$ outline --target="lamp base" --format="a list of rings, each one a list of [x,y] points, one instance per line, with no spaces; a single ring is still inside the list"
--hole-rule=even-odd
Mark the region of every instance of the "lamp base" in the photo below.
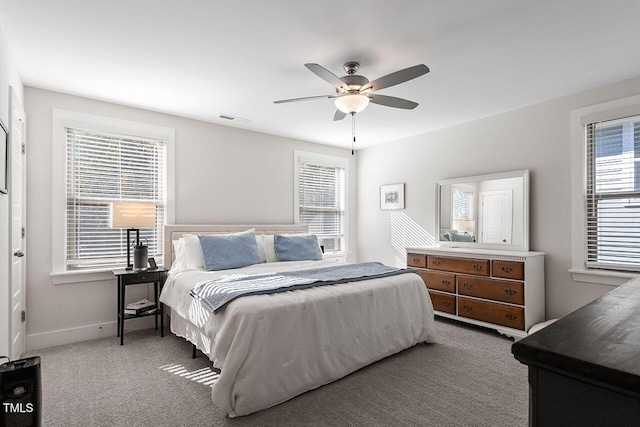
[[[128,271],[133,270],[133,265],[131,262],[131,244],[130,235],[131,231],[135,231],[136,235],[136,239],[134,242],[140,241],[139,240],[139,229],[135,228],[131,228],[127,229],[127,265],[125,269],[126,270]]]

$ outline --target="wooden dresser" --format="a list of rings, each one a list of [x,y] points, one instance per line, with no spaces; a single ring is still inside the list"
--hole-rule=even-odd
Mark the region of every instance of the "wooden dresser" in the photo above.
[[[458,248],[444,248],[416,247],[407,249],[407,266],[417,268],[427,287],[437,315],[498,330],[500,333],[517,338],[526,337],[530,326],[545,321],[544,267],[544,253]]]

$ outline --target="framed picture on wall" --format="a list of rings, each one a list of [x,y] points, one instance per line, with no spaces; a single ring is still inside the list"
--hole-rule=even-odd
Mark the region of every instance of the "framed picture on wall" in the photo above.
[[[404,191],[404,183],[396,184],[386,185],[380,186],[380,208],[384,210],[396,210],[405,208]]]
[[[8,139],[8,133],[7,129],[2,121],[0,121],[0,129],[1,127],[0,136],[0,193],[8,194],[7,186],[8,176],[7,178],[8,162],[9,162],[8,153],[9,152],[8,147],[9,140]]]

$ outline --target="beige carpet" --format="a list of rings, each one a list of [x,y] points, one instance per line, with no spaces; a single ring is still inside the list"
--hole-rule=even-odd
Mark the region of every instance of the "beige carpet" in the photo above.
[[[114,337],[45,349],[31,354],[41,356],[43,383],[43,426],[445,426],[525,426],[527,422],[528,400],[527,369],[513,358],[510,352],[512,341],[493,332],[449,321],[437,320],[438,344],[421,344],[367,367],[331,384],[313,390],[275,407],[249,416],[230,419],[214,406],[210,397],[210,384],[216,376],[209,370],[210,364],[203,355],[191,360],[191,346],[184,340],[171,335],[160,338],[154,329],[127,333],[124,346]]]

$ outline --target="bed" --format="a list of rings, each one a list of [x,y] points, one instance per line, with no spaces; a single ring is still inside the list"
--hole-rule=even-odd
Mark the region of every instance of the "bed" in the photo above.
[[[307,391],[339,379],[367,365],[417,344],[434,342],[435,334],[433,308],[423,281],[417,274],[409,273],[337,285],[321,286],[266,295],[251,295],[234,300],[216,314],[190,295],[191,290],[204,281],[246,275],[265,274],[316,268],[336,264],[328,260],[311,261],[263,262],[241,268],[213,271],[182,265],[172,267],[175,255],[173,242],[188,234],[217,234],[236,233],[251,229],[268,241],[270,235],[301,235],[309,233],[305,226],[291,225],[165,225],[164,240],[165,267],[170,268],[160,299],[170,310],[171,332],[191,342],[208,357],[221,374],[212,387],[212,401],[231,417],[246,415],[274,406]]]

